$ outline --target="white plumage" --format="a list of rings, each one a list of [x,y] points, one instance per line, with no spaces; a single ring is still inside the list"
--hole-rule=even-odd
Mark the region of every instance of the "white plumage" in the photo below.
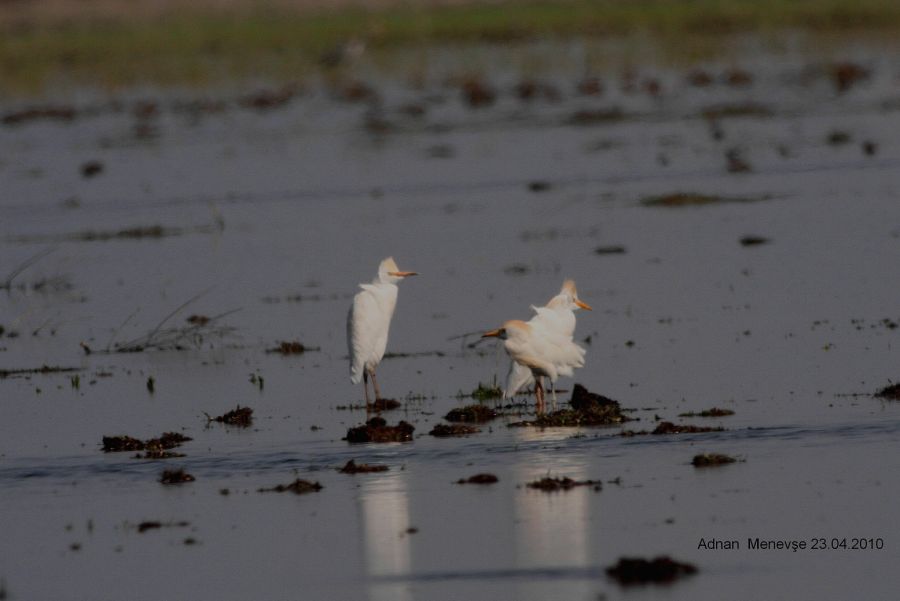
[[[375,376],[375,370],[384,355],[388,339],[390,323],[396,306],[398,293],[397,282],[416,273],[399,271],[394,259],[390,257],[381,261],[377,275],[371,284],[360,284],[361,290],[355,295],[348,315],[347,326],[347,335],[350,364],[350,378],[352,383],[357,384],[363,379],[366,403],[369,403],[367,379],[371,375],[376,400],[381,397]]]
[[[590,306],[580,300],[573,280],[565,280],[559,293],[555,296],[543,307],[532,307],[536,314],[528,323],[537,336],[546,341],[548,357],[553,363],[559,375],[570,377],[574,375],[574,369],[583,367],[586,350],[574,342],[573,337],[576,324],[575,311],[580,308],[591,310]],[[535,380],[531,369],[514,360],[511,363],[504,392],[504,398],[511,398],[522,388],[534,384]],[[555,380],[551,378],[551,384],[555,401]]]

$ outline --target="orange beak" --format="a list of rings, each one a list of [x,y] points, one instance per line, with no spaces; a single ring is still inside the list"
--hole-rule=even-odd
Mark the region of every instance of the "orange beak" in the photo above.
[[[393,272],[388,272],[388,276],[389,275],[396,277],[405,277],[418,275],[418,273],[417,272],[409,271],[397,271]]]
[[[592,307],[582,301],[578,299],[575,299],[575,304],[579,307],[586,310],[591,311]]]
[[[482,338],[489,337],[498,337],[501,335],[502,329],[496,329],[486,332],[482,335]]]

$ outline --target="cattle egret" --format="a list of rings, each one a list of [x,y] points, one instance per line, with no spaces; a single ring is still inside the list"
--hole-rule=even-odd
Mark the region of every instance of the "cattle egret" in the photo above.
[[[548,358],[553,356],[553,343],[546,335],[546,331],[536,328],[532,324],[519,320],[511,320],[504,323],[501,328],[485,332],[482,337],[497,337],[503,340],[505,349],[513,361],[528,369],[534,378],[538,407],[541,411],[544,405],[543,376],[548,377],[553,384],[558,377],[559,373],[552,360]]]
[[[351,382],[357,384],[362,380],[364,384],[364,393],[367,406],[369,402],[367,381],[371,377],[376,401],[381,397],[376,378],[375,369],[383,357],[387,344],[390,324],[396,305],[398,290],[396,283],[407,277],[418,274],[410,271],[400,271],[393,258],[389,257],[380,262],[377,277],[369,284],[360,284],[361,290],[355,295],[348,315],[347,330]]]
[[[543,307],[532,307],[536,314],[528,323],[540,331],[544,331],[546,336],[555,343],[556,349],[553,355],[559,375],[570,376],[574,374],[573,369],[583,367],[585,350],[572,341],[576,323],[574,311],[579,309],[592,310],[590,306],[579,299],[574,281],[569,279],[564,281],[559,294],[555,296]],[[511,398],[522,388],[534,382],[532,370],[516,361],[512,361],[507,379],[507,385],[504,391],[504,398]],[[555,402],[555,386],[552,386],[553,397]]]

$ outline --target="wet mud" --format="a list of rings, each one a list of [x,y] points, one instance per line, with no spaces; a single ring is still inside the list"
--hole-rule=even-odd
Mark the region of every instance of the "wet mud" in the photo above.
[[[318,482],[312,482],[298,478],[290,483],[269,488],[260,488],[256,491],[261,493],[272,492],[280,493],[285,492],[290,492],[298,495],[321,491],[324,487]]]
[[[186,483],[195,481],[195,477],[181,469],[175,470],[164,470],[161,476],[159,482],[166,485],[170,485]]]
[[[337,470],[341,473],[350,474],[384,472],[389,470],[389,466],[385,465],[367,464],[363,463],[357,464],[352,458],[342,467]]]
[[[460,422],[483,423],[497,418],[499,414],[493,409],[484,405],[477,404],[473,404],[458,408],[453,409],[444,416],[445,420],[451,422]]]
[[[556,427],[609,426],[618,425],[633,419],[624,414],[618,402],[602,395],[590,392],[580,384],[574,384],[572,396],[569,402],[571,408],[562,409],[544,414],[538,414],[535,419],[510,423],[509,427],[534,427],[541,428]]]
[[[876,397],[881,398],[892,400],[900,400],[900,383],[896,384],[889,385],[879,390],[875,395]]]
[[[620,433],[619,435],[625,437],[644,435],[665,435],[672,434],[695,433],[717,432],[725,430],[721,427],[714,427],[698,426],[687,424],[677,424],[667,421],[661,421],[653,431],[637,431],[627,430]]]
[[[545,492],[552,492],[567,491],[579,487],[589,486],[596,492],[602,491],[602,482],[598,480],[584,480],[580,481],[567,477],[560,478],[548,476],[526,484],[527,488],[535,489]]]
[[[148,451],[148,458],[154,458],[154,454],[159,454],[159,457],[164,457],[163,451],[181,446],[185,442],[192,440],[191,438],[175,432],[166,432],[158,437],[145,440],[137,439],[127,435],[117,436],[104,436],[102,440],[102,448],[103,452]]]
[[[698,412],[687,412],[678,414],[678,417],[721,417],[730,416],[736,413],[732,410],[715,407]]]
[[[477,427],[465,424],[457,423],[453,424],[436,424],[429,433],[429,435],[440,438],[469,436],[480,432],[481,430]]]
[[[695,467],[706,467],[723,465],[733,463],[737,461],[737,459],[728,455],[712,453],[700,454],[694,456],[691,463]]]
[[[377,443],[396,442],[405,442],[412,441],[413,437],[414,426],[402,420],[395,426],[389,426],[384,418],[376,416],[371,418],[363,425],[351,428],[348,431],[345,440],[350,443],[362,443],[373,442]]]
[[[249,407],[242,407],[238,405],[234,410],[229,411],[222,415],[214,417],[210,417],[207,413],[206,415],[208,422],[216,422],[228,425],[242,427],[248,427],[252,425],[253,421],[253,409]]]

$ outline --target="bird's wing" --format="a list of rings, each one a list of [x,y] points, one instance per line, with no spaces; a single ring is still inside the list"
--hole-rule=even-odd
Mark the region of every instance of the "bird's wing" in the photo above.
[[[351,381],[355,384],[361,381],[366,363],[375,359],[375,349],[383,328],[379,326],[381,310],[370,284],[362,284],[362,290],[355,295],[348,315],[347,328],[348,349],[350,360],[350,371]]]
[[[507,384],[503,394],[503,398],[511,398],[521,389],[533,383],[533,376],[530,368],[520,364],[513,360],[511,362],[509,372],[507,378]]]
[[[554,364],[537,356],[531,355],[521,355],[516,357],[516,361],[529,368],[533,371],[532,372],[536,371],[542,375],[548,376],[553,382],[558,378],[558,372]]]

